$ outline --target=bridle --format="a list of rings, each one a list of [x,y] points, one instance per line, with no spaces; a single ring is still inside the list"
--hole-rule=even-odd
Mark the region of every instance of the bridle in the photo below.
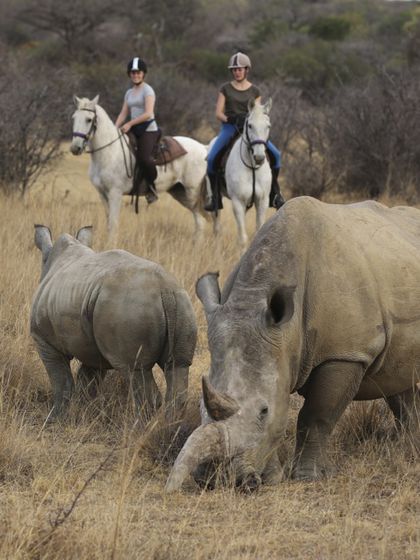
[[[239,152],[241,160],[245,167],[251,170],[252,174],[252,194],[250,202],[249,201],[247,205],[247,209],[251,207],[254,204],[255,198],[256,171],[262,166],[265,160],[261,163],[257,165],[255,159],[253,147],[257,145],[263,145],[267,151],[267,141],[258,138],[254,140],[250,139],[248,131],[248,115],[245,120],[243,132],[241,136],[241,142]],[[242,155],[242,145],[245,144],[252,163],[249,165],[244,159]]]
[[[118,128],[118,136],[111,141],[95,149],[90,150],[86,150],[87,143],[95,133],[97,128],[97,114],[95,109],[81,108],[80,111],[85,111],[92,112],[94,115],[90,127],[89,131],[87,133],[77,132],[77,131],[72,133],[72,137],[79,137],[83,139],[83,149],[86,153],[91,154],[95,153],[102,150],[107,147],[113,144],[119,140],[121,145],[122,153],[123,151],[124,162],[127,178],[131,179],[132,177],[131,169],[133,165],[132,157],[133,155],[126,135],[121,133],[121,132]],[[129,165],[126,158],[126,154],[124,149],[123,142],[125,143],[129,150],[130,158],[130,163]]]
[[[83,108],[78,110],[83,111],[85,111],[92,112],[94,115],[92,120],[91,123],[89,131],[87,133],[77,132],[73,132],[72,137],[78,137],[83,139],[84,140],[83,147],[83,151],[85,148],[87,143],[94,134],[96,131],[97,122],[97,118],[96,109]]]
[[[241,136],[241,148],[242,148],[242,144],[245,144],[252,161],[255,163],[250,165],[243,159],[242,154],[242,149],[240,151],[240,155],[242,163],[249,169],[254,171],[258,169],[262,166],[264,162],[257,165],[255,162],[255,158],[254,154],[253,147],[257,145],[264,145],[265,149],[267,149],[267,142],[262,139],[251,140],[249,136],[248,129],[248,117],[246,117],[244,125],[244,132]]]

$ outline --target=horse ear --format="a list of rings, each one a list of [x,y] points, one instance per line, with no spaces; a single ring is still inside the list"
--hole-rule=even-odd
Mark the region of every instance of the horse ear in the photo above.
[[[73,95],[73,99],[74,103],[76,106],[77,107],[79,106],[80,100],[76,95]]]
[[[92,101],[93,105],[97,105],[99,100],[99,93]]]
[[[265,104],[264,107],[264,112],[268,115],[272,107],[272,99],[271,96]]]
[[[248,112],[251,112],[253,109],[255,105],[255,99],[250,99],[248,102]]]

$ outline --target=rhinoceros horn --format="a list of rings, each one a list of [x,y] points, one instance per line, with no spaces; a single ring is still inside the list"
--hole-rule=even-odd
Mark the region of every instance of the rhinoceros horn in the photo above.
[[[213,459],[223,459],[227,454],[227,449],[226,440],[223,430],[224,426],[223,423],[211,423],[199,427],[190,435],[183,447],[176,460],[169,476],[164,490],[169,493],[180,490],[184,481],[200,464]]]
[[[209,414],[213,420],[224,420],[236,413],[240,409],[237,403],[233,398],[228,395],[218,391],[214,388],[212,386],[207,378],[203,376],[202,381],[203,397],[204,403]]]

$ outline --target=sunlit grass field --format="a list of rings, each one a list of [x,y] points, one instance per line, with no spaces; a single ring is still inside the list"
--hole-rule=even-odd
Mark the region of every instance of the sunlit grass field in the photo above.
[[[194,290],[195,280],[206,271],[220,271],[222,284],[239,257],[234,223],[228,202],[222,216],[223,230],[220,240],[214,240],[209,222],[203,243],[194,245],[192,215],[166,195],[148,209],[144,203],[136,216],[127,198],[121,213],[118,247],[161,263],[191,295],[199,326],[198,346],[190,373],[190,395],[183,434],[174,439],[157,415],[147,427],[137,423],[129,398],[128,382],[115,372],[109,373],[97,398],[91,403],[74,398],[67,423],[44,427],[51,400],[49,381],[29,335],[29,316],[31,299],[40,277],[41,257],[33,242],[33,223],[49,225],[55,237],[63,232],[75,233],[81,226],[93,224],[95,251],[107,248],[104,212],[97,193],[87,179],[88,156],[75,157],[67,154],[59,164],[41,179],[25,200],[1,198],[0,339],[0,559],[13,559],[223,559],[420,559],[420,470],[415,449],[408,438],[395,438],[391,416],[381,402],[353,404],[346,412],[331,439],[330,454],[337,471],[336,476],[317,483],[294,482],[286,478],[279,486],[267,487],[248,497],[227,486],[204,492],[190,482],[182,493],[167,496],[163,492],[165,481],[183,437],[199,423],[198,407],[201,375],[209,369],[205,318]],[[284,450],[286,472],[294,446],[294,426],[300,399],[294,395]],[[249,233],[254,232],[254,211],[247,216]],[[156,371],[161,386],[163,377]]]

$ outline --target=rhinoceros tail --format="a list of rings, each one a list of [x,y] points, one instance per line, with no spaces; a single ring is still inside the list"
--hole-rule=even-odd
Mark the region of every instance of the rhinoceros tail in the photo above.
[[[177,304],[175,295],[172,290],[162,290],[161,295],[162,303],[166,321],[167,330],[167,334],[168,354],[167,363],[173,362],[175,358],[175,335],[177,319]]]
[[[190,300],[187,293],[182,289],[176,290],[163,290],[161,294],[163,308],[166,320],[167,330],[167,345],[168,351],[167,364],[171,363],[180,367],[189,367],[192,363],[197,337],[197,328],[194,311]]]

